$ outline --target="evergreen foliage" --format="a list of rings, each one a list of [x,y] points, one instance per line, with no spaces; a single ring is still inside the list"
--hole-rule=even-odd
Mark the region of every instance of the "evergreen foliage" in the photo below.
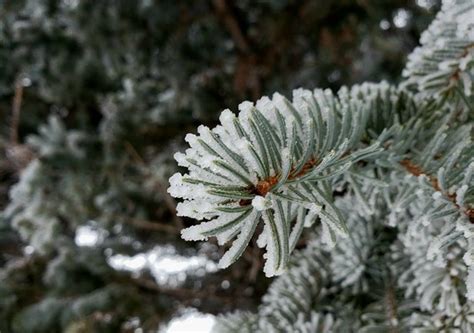
[[[447,2],[406,67],[404,80],[399,79],[406,57],[437,10],[437,1],[359,1],[347,0],[309,1],[275,0],[256,1],[44,0],[0,1],[0,332],[106,332],[155,331],[188,306],[210,313],[232,313],[218,322],[215,331],[362,331],[394,329],[436,331],[442,326],[471,330],[471,303],[466,300],[470,278],[472,224],[466,220],[472,208],[472,96],[469,84],[472,73],[472,9],[468,1]],[[119,260],[156,261],[164,247],[178,256],[221,261],[222,270],[198,268],[164,283],[151,265],[133,269],[116,266]],[[217,236],[220,243],[238,237],[228,251],[211,243],[183,242],[178,235],[182,229],[186,239],[204,239]],[[181,169],[171,160],[175,151],[183,150],[182,137],[200,123],[207,124],[187,138],[192,148],[177,156]],[[242,104],[238,116],[227,110],[220,116],[215,111],[226,107],[233,109],[244,99],[254,100],[278,90],[283,94]],[[188,167],[189,173],[171,178],[171,193],[185,198],[176,204],[166,191],[169,176]],[[83,230],[93,234],[93,243],[80,243]],[[271,280],[263,275],[279,275],[257,307]],[[206,220],[200,227],[187,215]],[[293,101],[285,99],[297,86],[310,89],[295,89]],[[440,280],[445,289],[432,287]]]
[[[266,249],[264,270],[267,276],[283,275],[273,282],[256,314],[238,313],[221,318],[215,332],[239,332],[245,327],[252,332],[474,332],[474,241],[474,147],[473,143],[474,95],[474,2],[467,0],[444,1],[440,12],[421,38],[421,45],[409,56],[402,84],[393,86],[383,82],[341,88],[337,95],[328,90],[294,90],[292,102],[278,94],[240,104],[238,117],[227,110],[222,112],[219,125],[213,128],[199,127],[198,134],[185,137],[191,148],[174,156],[180,165],[190,172],[171,176],[169,193],[185,200],[178,205],[178,214],[205,221],[181,231],[185,240],[203,240],[215,235],[221,245],[235,238],[219,264],[224,268],[237,261],[248,244],[259,222],[264,222],[256,243]],[[307,247],[294,256],[290,256],[304,228],[312,228],[315,233]]]

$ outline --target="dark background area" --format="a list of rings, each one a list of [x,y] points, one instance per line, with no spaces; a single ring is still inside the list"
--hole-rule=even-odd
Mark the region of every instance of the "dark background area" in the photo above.
[[[238,1],[68,0],[0,0],[0,332],[135,332],[155,330],[182,309],[192,307],[202,312],[215,314],[236,309],[255,309],[270,281],[262,275],[260,250],[252,245],[237,264],[224,271],[216,271],[212,264],[221,254],[213,244],[186,243],[179,238],[180,229],[194,222],[174,216],[175,202],[166,192],[167,178],[178,169],[171,156],[183,148],[183,136],[201,124],[214,125],[222,109],[236,110],[238,103],[278,91],[290,97],[293,88],[338,87],[366,81],[398,81],[407,56],[439,7],[438,1],[389,0],[385,1],[353,0],[299,1],[283,0]],[[164,257],[188,263],[189,269],[170,273],[157,263]]]

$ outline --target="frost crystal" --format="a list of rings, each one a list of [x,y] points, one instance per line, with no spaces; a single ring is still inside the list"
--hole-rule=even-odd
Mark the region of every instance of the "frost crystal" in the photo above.
[[[252,206],[258,211],[262,211],[267,209],[271,207],[271,202],[265,198],[261,196],[255,196],[252,201]]]

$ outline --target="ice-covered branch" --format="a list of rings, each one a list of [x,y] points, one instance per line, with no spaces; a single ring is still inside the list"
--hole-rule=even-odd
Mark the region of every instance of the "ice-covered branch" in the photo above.
[[[186,140],[191,147],[184,153],[174,155],[180,166],[188,168],[189,174],[176,174],[171,178],[169,191],[172,196],[185,199],[177,207],[179,215],[207,221],[183,230],[182,237],[188,240],[204,240],[211,236],[216,236],[220,244],[236,239],[220,261],[220,267],[227,267],[241,255],[252,237],[260,220],[264,223],[263,231],[258,240],[258,245],[267,248],[265,271],[268,277],[284,271],[289,257],[304,227],[312,225],[318,216],[321,220],[324,240],[328,243],[334,243],[337,235],[345,236],[347,232],[344,220],[333,204],[332,191],[328,180],[345,172],[357,161],[369,158],[381,151],[380,145],[377,141],[362,146],[361,141],[371,109],[367,101],[343,88],[337,96],[328,90],[295,90],[292,103],[279,94],[274,94],[272,99],[264,97],[255,103],[245,102],[239,105],[240,113],[237,117],[229,110],[223,111],[220,117],[221,124],[213,129],[202,126],[198,128],[199,135],[188,134]]]
[[[416,48],[411,54],[403,74],[407,79],[404,84],[412,88],[424,97],[442,98],[458,89],[465,95],[470,96],[473,90],[474,64],[474,2],[470,0],[455,0],[453,1],[444,1],[442,8],[435,19],[421,37],[421,46]]]

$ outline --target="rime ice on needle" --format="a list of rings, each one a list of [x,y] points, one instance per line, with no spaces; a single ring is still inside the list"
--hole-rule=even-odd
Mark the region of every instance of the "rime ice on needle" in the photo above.
[[[441,10],[429,27],[421,36],[420,40],[421,44],[409,55],[407,64],[403,74],[407,79],[404,84],[415,88],[422,97],[435,97],[440,98],[456,88],[461,89],[466,96],[471,96],[473,89],[473,71],[468,69],[474,61],[474,1],[456,1],[456,6],[453,1],[443,1]]]
[[[263,220],[264,228],[257,244],[267,250],[264,270],[267,276],[278,275],[285,270],[291,252],[294,248],[304,226],[311,226],[319,215],[323,227],[325,240],[332,243],[337,235],[346,235],[345,223],[332,203],[333,199],[323,187],[330,178],[338,175],[356,161],[374,154],[380,150],[377,144],[355,150],[365,126],[368,111],[359,101],[348,96],[345,89],[339,98],[329,90],[319,90],[311,91],[299,89],[293,92],[293,103],[277,93],[271,98],[263,97],[255,104],[246,101],[239,105],[240,115],[236,116],[229,110],[224,110],[220,116],[220,124],[213,129],[203,126],[198,127],[198,135],[188,134],[185,139],[190,147],[184,152],[174,155],[179,165],[188,169],[188,173],[184,175],[177,173],[170,178],[169,192],[173,197],[185,199],[177,205],[177,214],[205,221],[182,231],[182,237],[187,240],[204,240],[215,235],[220,245],[236,238],[219,263],[220,268],[225,268],[237,260],[243,252],[254,234],[258,223]]]

